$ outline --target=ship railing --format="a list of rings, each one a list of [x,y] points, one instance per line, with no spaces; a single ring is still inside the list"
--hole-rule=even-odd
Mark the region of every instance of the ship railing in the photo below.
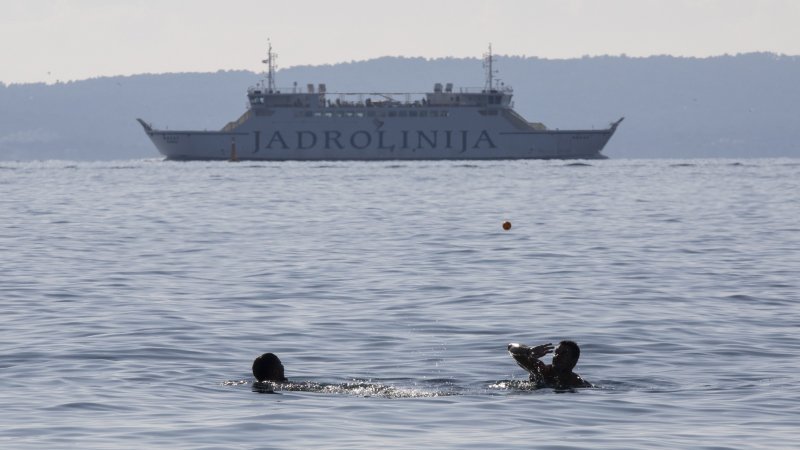
[[[297,87],[277,87],[271,91],[264,86],[260,85],[248,87],[247,94],[252,94],[257,93],[262,95],[279,94],[293,94],[304,93],[299,91],[298,91]]]
[[[430,94],[457,95],[468,92],[466,87],[462,90],[449,92],[436,93],[426,92],[327,92],[324,102],[324,106],[331,107],[404,107],[427,106]],[[466,102],[454,102],[446,104],[449,106],[459,106],[472,105],[472,103]],[[480,88],[474,88],[468,93],[477,94],[483,93]],[[491,94],[497,94],[497,91],[492,91]]]
[[[450,91],[440,92],[329,92],[310,94],[319,97],[319,106],[332,108],[341,107],[409,107],[428,106],[428,94],[439,94],[448,95],[469,94],[474,95],[479,94],[494,95],[511,93],[510,87],[503,88],[487,92],[481,87],[464,87]],[[264,104],[267,96],[278,95],[282,98],[287,95],[299,95],[291,90],[283,90],[279,89],[271,93],[263,91],[261,86],[248,88],[248,93],[251,98],[251,103]],[[298,104],[270,103],[270,106],[278,107],[283,106],[303,106]],[[456,106],[473,105],[469,102],[455,102],[446,104],[449,106]]]
[[[338,92],[328,91],[326,92],[317,92],[318,94],[340,96],[396,96],[419,95],[424,95],[432,92]],[[502,85],[494,88],[487,92],[485,87],[460,87],[441,93],[513,93],[513,88],[508,85]],[[296,94],[307,93],[300,90],[295,86],[291,87],[277,88],[271,92],[263,85],[250,86],[247,90],[248,94],[258,93],[259,94]]]
[[[507,85],[503,85],[495,88],[488,91],[483,87],[461,87],[456,91],[455,89],[453,92],[461,93],[478,94],[489,94],[487,93],[496,94],[509,94],[513,93],[513,88]]]
[[[423,92],[329,92],[323,92],[311,93],[311,95],[316,95],[327,99],[331,106],[338,106],[345,103],[349,105],[358,103],[363,104],[371,101],[375,107],[380,103],[403,104],[412,105],[421,102],[425,97],[427,93]],[[281,89],[279,88],[272,92],[267,92],[260,86],[257,86],[248,88],[248,96],[254,97],[272,95],[288,95],[307,94],[304,92],[296,92],[295,88]]]

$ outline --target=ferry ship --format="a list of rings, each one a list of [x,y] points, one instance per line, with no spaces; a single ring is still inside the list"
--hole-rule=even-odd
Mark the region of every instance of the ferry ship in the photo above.
[[[160,153],[170,160],[468,160],[495,159],[606,159],[601,151],[612,136],[623,118],[600,130],[552,130],[540,123],[528,122],[512,108],[512,88],[496,80],[491,45],[484,59],[486,78],[484,88],[454,90],[452,83],[435,83],[432,93],[370,93],[328,92],[325,84],[309,84],[304,92],[295,85],[288,89],[275,88],[276,56],[270,43],[266,60],[266,78],[247,90],[249,106],[241,116],[218,131],[160,130],[141,119],[137,119]]]

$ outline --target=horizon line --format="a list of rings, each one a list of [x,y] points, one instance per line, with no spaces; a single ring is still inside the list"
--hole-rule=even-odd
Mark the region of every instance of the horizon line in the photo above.
[[[769,51],[746,51],[748,52],[727,53],[703,56],[695,56],[664,54],[652,54],[644,56],[632,56],[625,53],[615,54],[603,54],[558,58],[508,54],[495,54],[496,58],[517,59],[524,59],[548,61],[568,61],[607,58],[638,60],[657,58],[668,58],[694,60],[701,60],[738,57],[756,55],[772,56],[778,59],[795,59],[800,58],[800,54],[796,55]],[[36,85],[43,84],[49,86],[101,79],[126,78],[140,76],[152,76],[190,74],[210,74],[224,72],[247,72],[258,74],[263,72],[244,68],[230,69],[151,72],[140,72],[125,74],[101,74],[85,78],[61,79],[51,80],[43,79],[28,81],[12,81],[0,80],[0,86],[5,87],[25,85]],[[346,64],[358,64],[387,58],[415,60],[420,59],[427,61],[450,60],[473,60],[478,61],[482,58],[476,57],[441,56],[434,57],[395,55],[383,55],[364,59],[337,62],[333,63],[300,64],[278,69],[278,73],[297,68],[305,68],[328,67]]]

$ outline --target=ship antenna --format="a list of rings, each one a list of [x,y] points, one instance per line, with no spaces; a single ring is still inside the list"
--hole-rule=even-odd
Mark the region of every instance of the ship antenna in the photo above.
[[[268,52],[267,59],[261,61],[268,65],[267,80],[268,85],[267,88],[269,93],[272,93],[276,91],[275,84],[275,72],[277,68],[276,62],[277,56],[272,50],[271,41],[268,40]]]
[[[494,76],[496,72],[493,70],[493,66],[494,58],[492,54],[492,46],[489,42],[488,53],[484,53],[484,61],[483,65],[486,70],[485,92],[490,92],[494,83]]]

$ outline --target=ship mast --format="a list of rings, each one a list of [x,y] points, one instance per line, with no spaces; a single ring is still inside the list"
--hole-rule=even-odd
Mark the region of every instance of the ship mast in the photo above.
[[[485,92],[490,92],[494,83],[494,76],[496,72],[493,70],[493,66],[494,58],[492,54],[492,46],[490,42],[488,49],[488,53],[484,53],[484,60],[483,65],[486,70]]]
[[[261,62],[267,64],[268,68],[267,75],[267,89],[269,93],[273,93],[276,91],[275,82],[275,72],[277,68],[276,62],[277,56],[272,50],[271,42],[268,39],[268,53],[267,58]]]

